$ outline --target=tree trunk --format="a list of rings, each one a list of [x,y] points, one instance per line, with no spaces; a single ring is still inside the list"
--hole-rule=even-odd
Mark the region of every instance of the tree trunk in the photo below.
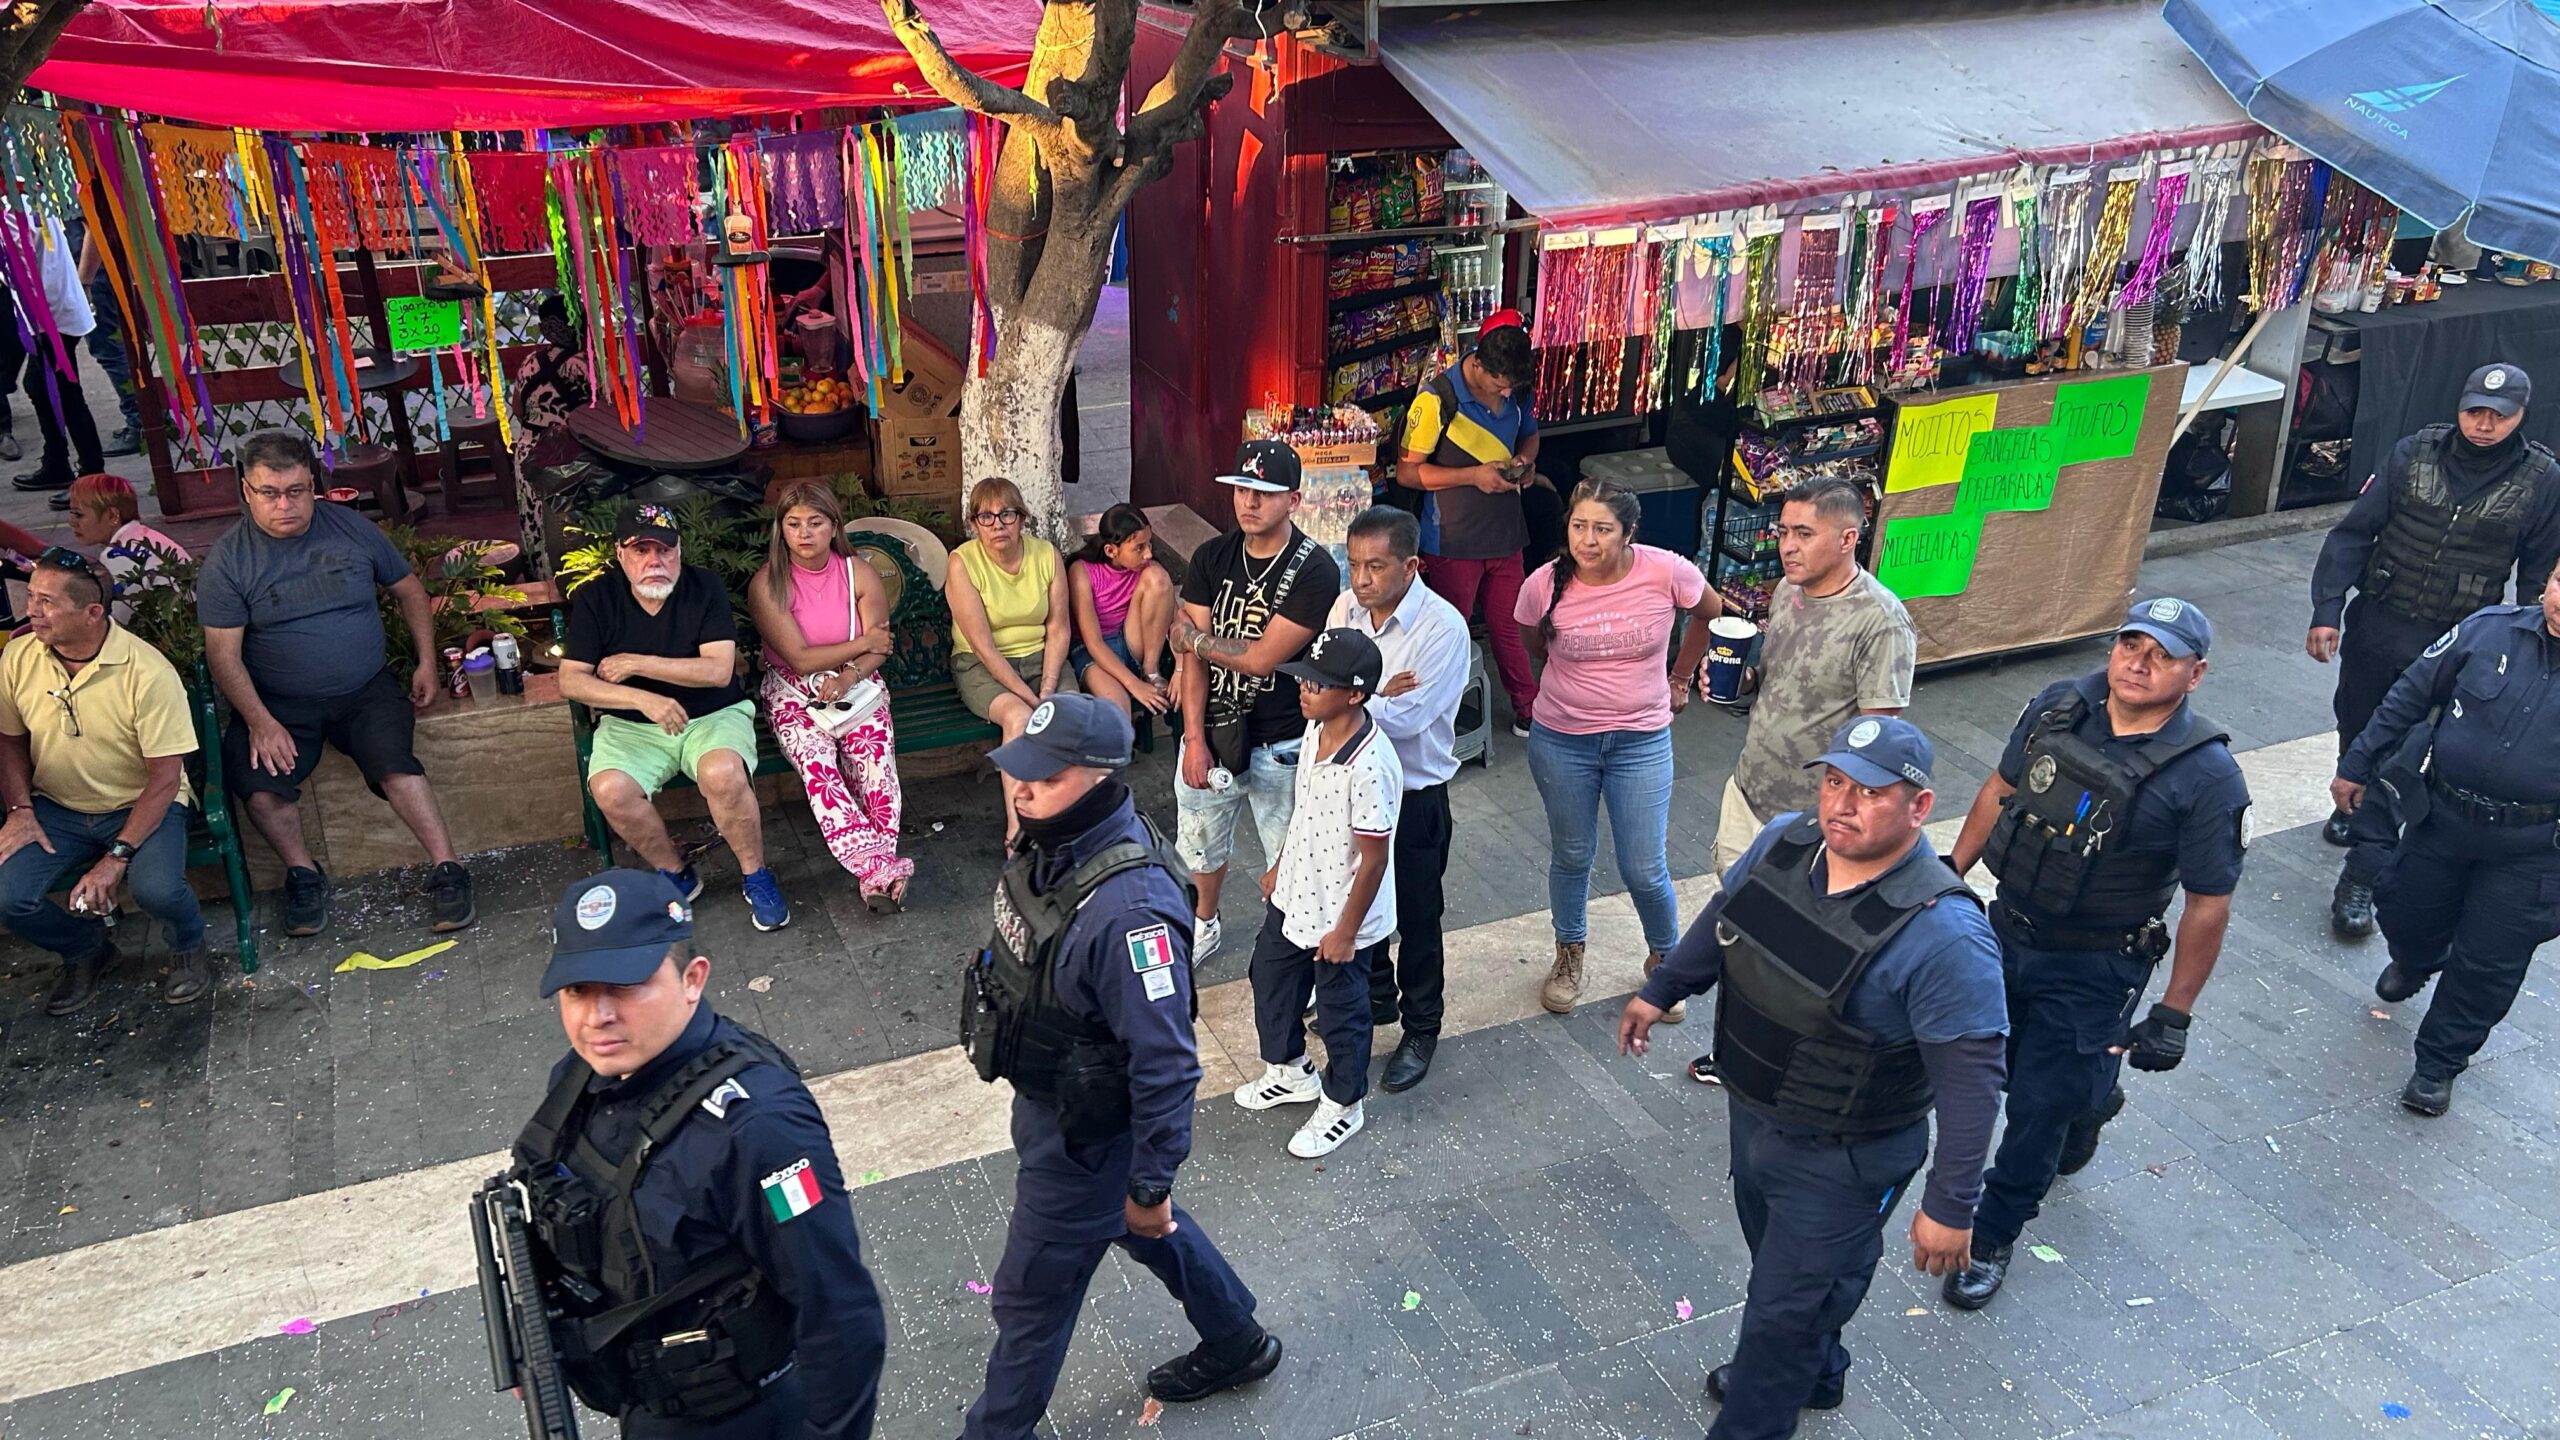
[[[965,514],[966,491],[979,480],[994,477],[1011,478],[1023,492],[1031,526],[1063,547],[1069,537],[1061,475],[1059,404],[1082,336],[1023,316],[997,316],[1001,341],[983,376],[972,373],[964,385],[961,408],[962,478],[954,514]]]

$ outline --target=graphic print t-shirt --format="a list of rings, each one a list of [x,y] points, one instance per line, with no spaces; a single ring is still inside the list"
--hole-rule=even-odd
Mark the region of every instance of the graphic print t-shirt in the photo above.
[[[1287,547],[1279,555],[1258,560],[1246,555],[1243,533],[1231,530],[1202,546],[1192,558],[1180,597],[1185,603],[1205,606],[1210,613],[1213,634],[1259,640],[1275,615],[1320,634],[1340,586],[1339,570],[1325,548],[1307,543],[1307,555],[1291,578],[1291,558],[1305,538],[1293,524],[1287,533]],[[1249,743],[1258,747],[1298,737],[1307,725],[1298,705],[1296,684],[1277,677],[1258,677],[1211,665],[1208,723],[1214,726],[1246,717]]]

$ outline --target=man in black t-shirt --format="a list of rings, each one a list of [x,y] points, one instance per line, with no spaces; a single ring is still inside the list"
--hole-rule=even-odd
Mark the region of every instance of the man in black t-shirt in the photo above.
[[[677,850],[651,798],[679,772],[698,785],[720,834],[737,857],[754,925],[767,932],[787,925],[791,912],[764,860],[759,807],[751,784],[756,743],[754,710],[736,682],[737,632],[726,588],[712,571],[682,564],[681,540],[665,507],[644,503],[625,512],[614,529],[618,574],[600,577],[574,592],[559,678],[562,696],[598,712],[586,779],[590,793],[614,829],[645,861],[665,874],[689,903],[700,895],[703,881]]]
[[[1217,908],[1239,812],[1250,803],[1266,866],[1277,860],[1292,812],[1297,754],[1306,726],[1294,684],[1275,681],[1274,669],[1297,658],[1322,629],[1341,582],[1332,555],[1294,526],[1301,475],[1299,457],[1284,441],[1256,440],[1242,446],[1235,473],[1217,477],[1230,488],[1238,527],[1201,547],[1191,558],[1170,640],[1176,656],[1192,656],[1181,677],[1184,730],[1177,787],[1178,845],[1197,887],[1194,961],[1216,952],[1223,938]]]

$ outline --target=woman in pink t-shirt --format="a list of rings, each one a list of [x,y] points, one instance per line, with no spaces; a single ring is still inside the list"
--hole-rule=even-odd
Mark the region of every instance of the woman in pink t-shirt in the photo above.
[[[832,734],[816,712],[838,706],[885,662],[892,648],[885,587],[872,567],[854,555],[844,536],[841,507],[826,480],[808,479],[786,483],[771,499],[775,518],[767,562],[748,585],[749,611],[764,642],[766,672],[759,691],[769,726],[800,776],[823,838],[838,861],[855,876],[868,909],[881,914],[900,908],[915,863],[896,854],[902,803],[890,706],[884,694],[848,728]]]
[[[1596,850],[1598,811],[1605,800],[1620,874],[1638,910],[1648,947],[1644,971],[1655,969],[1679,936],[1679,922],[1667,858],[1668,811],[1673,782],[1672,717],[1684,708],[1720,602],[1694,563],[1672,552],[1634,543],[1641,508],[1632,492],[1611,483],[1585,481],[1568,501],[1567,551],[1526,578],[1515,610],[1530,654],[1543,667],[1527,752],[1550,829],[1549,887],[1557,957],[1540,999],[1547,1010],[1568,1014],[1581,995],[1590,873]],[[1691,617],[1676,658],[1671,658],[1670,634],[1683,611]]]

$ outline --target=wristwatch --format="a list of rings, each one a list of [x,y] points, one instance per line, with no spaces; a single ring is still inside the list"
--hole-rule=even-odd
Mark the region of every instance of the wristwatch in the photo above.
[[[1170,1190],[1167,1186],[1133,1183],[1128,1188],[1127,1194],[1131,1202],[1143,1208],[1152,1208],[1164,1204],[1170,1196]]]
[[[110,843],[106,852],[109,857],[121,862],[130,862],[138,847],[120,838]]]

